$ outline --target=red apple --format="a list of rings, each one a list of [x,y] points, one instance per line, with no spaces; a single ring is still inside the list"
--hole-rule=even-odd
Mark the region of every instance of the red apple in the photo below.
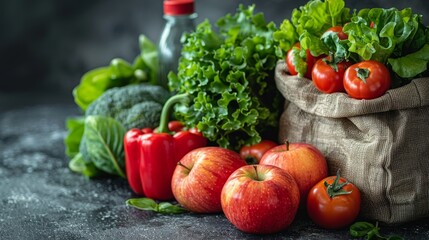
[[[285,171],[277,167],[268,165],[247,165],[236,170],[229,178],[222,189],[221,200],[223,211],[228,220],[241,231],[256,234],[265,234],[278,232],[284,230],[291,224],[294,219],[298,209],[300,201],[300,195],[298,186],[292,176]]]
[[[275,147],[266,152],[261,159],[260,164],[277,166],[287,171],[291,175],[292,175],[297,183],[300,190],[301,198],[304,202],[307,197],[309,190],[322,179],[328,176],[328,168],[326,160],[323,154],[313,145],[305,143],[290,143],[286,142],[286,144]]]
[[[220,196],[223,186],[231,173],[240,167],[246,165],[246,163],[237,152],[223,148],[217,147],[202,147],[194,150],[186,154],[180,161],[174,172],[172,180],[172,189],[175,199],[185,208],[193,212],[202,213],[214,213],[222,211]]]

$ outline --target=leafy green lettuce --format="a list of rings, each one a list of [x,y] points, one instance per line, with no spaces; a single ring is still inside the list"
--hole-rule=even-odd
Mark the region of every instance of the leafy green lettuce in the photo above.
[[[299,35],[303,34],[304,32],[308,32],[316,36],[321,36],[328,28],[339,25],[342,26],[350,20],[350,9],[345,7],[345,2],[342,0],[312,0],[305,5],[293,10],[291,19],[294,26],[295,26],[296,30]]]
[[[407,83],[410,79],[421,75],[426,72],[428,63],[429,48],[426,46],[429,44],[428,29],[424,26],[421,15],[415,14],[409,7],[402,10],[394,8],[386,9],[376,8],[370,9],[362,9],[356,15],[352,17],[351,22],[345,25],[343,29],[345,33],[349,35],[349,51],[354,61],[370,60],[375,60],[386,64],[390,64],[391,71],[399,78],[395,78],[394,86],[400,86]]]
[[[279,29],[273,35],[274,39],[279,43],[276,52],[277,57],[283,58],[296,42],[300,41],[301,49],[294,49],[293,55],[296,62],[295,67],[299,75],[302,76],[307,72],[307,67],[305,62],[306,50],[308,48],[313,56],[318,56],[324,54],[329,55],[330,48],[326,47],[321,38],[326,31],[331,27],[336,26],[341,26],[350,21],[352,16],[349,8],[345,7],[345,2],[342,0],[311,0],[306,4],[292,11],[291,21],[287,20],[284,20]],[[339,40],[334,45],[340,46],[338,45]]]
[[[278,52],[278,57],[284,57],[286,52],[293,46],[293,44],[299,40],[303,45],[303,41],[307,41],[302,48],[311,50],[313,56],[317,56],[321,54],[321,52],[314,52],[316,49],[309,44],[313,39],[313,45],[320,45],[320,38],[327,29],[334,26],[342,26],[346,23],[349,22],[352,16],[349,8],[345,7],[345,3],[344,0],[311,0],[306,4],[292,11],[291,21],[287,20],[284,20],[279,29],[274,34],[274,39],[279,42],[279,46],[282,50]]]
[[[169,84],[172,90],[189,94],[193,100],[188,104],[182,104],[176,105],[175,112],[177,118],[189,126],[196,126],[210,140],[223,147],[237,149],[244,144],[251,144],[259,141],[269,133],[275,135],[279,115],[281,108],[281,98],[275,86],[273,74],[277,59],[275,55],[276,44],[273,39],[273,34],[277,29],[273,22],[267,23],[262,13],[253,14],[255,5],[244,8],[241,4],[234,15],[227,15],[217,21],[218,33],[207,20],[198,25],[195,32],[185,35],[184,42],[177,75],[169,73]]]
[[[278,30],[277,30],[273,33],[273,37],[274,41],[278,42],[278,46],[276,48],[276,56],[281,59],[285,59],[284,58],[286,54],[293,46],[299,40],[299,36],[293,24],[287,19],[285,19],[281,24]]]
[[[359,11],[357,15],[352,18],[351,22],[344,26],[344,32],[349,35],[350,46],[349,51],[359,54],[357,61],[362,60],[374,60],[385,63],[389,57],[393,58],[402,56],[422,48],[426,40],[424,28],[422,24],[421,15],[413,14],[410,8],[399,10],[392,8],[388,9],[376,8],[371,9],[363,9]]]
[[[393,70],[402,78],[410,78],[414,77],[418,74],[426,72],[428,68],[429,56],[429,44],[425,44],[421,49],[413,53],[411,53],[403,57],[397,58],[389,58],[388,61],[391,65]]]

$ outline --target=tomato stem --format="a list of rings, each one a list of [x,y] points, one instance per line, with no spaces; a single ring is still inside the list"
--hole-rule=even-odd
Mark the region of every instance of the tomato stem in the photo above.
[[[357,75],[365,84],[367,83],[366,80],[370,75],[370,70],[365,68],[355,68],[356,73],[357,71]]]
[[[338,65],[337,65],[340,61],[339,62],[337,58],[336,58],[334,53],[330,51],[329,54],[330,55],[326,58],[323,58],[323,61],[328,65],[336,72],[338,72]]]
[[[338,169],[336,177],[333,183],[332,184],[328,184],[327,181],[324,182],[327,192],[330,198],[341,195],[346,195],[351,193],[353,191],[346,191],[342,188],[346,185],[350,183],[348,181],[342,182],[344,183],[339,183],[341,177],[340,176],[340,169]]]

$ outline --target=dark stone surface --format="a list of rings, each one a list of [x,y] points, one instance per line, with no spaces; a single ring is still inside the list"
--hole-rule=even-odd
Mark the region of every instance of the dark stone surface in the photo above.
[[[116,178],[87,179],[70,171],[67,166],[68,160],[64,154],[65,118],[81,114],[68,97],[54,97],[44,94],[32,94],[28,95],[0,95],[0,240],[17,239],[264,239],[349,239],[348,230],[325,230],[317,227],[301,212],[288,230],[275,235],[265,236],[251,235],[240,232],[221,214],[209,215],[188,214],[174,215],[162,215],[151,212],[137,210],[125,205],[125,201],[133,196],[125,180]],[[423,219],[416,222],[393,227],[382,226],[382,234],[393,234],[401,235],[407,239],[429,239],[429,219]]]

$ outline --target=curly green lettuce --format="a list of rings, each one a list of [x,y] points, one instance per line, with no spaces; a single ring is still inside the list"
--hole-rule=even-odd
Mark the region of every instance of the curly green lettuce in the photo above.
[[[175,114],[177,118],[189,126],[196,126],[210,140],[225,148],[238,149],[245,144],[252,144],[260,141],[262,137],[275,134],[278,122],[282,99],[275,86],[273,74],[277,59],[275,55],[276,42],[272,38],[277,26],[272,22],[266,23],[263,13],[253,14],[255,5],[245,8],[241,4],[235,15],[227,15],[217,21],[218,33],[207,20],[198,25],[195,31],[185,36],[177,75],[170,73],[169,78],[170,88],[181,93],[187,93],[194,100],[187,103],[176,105]]]

